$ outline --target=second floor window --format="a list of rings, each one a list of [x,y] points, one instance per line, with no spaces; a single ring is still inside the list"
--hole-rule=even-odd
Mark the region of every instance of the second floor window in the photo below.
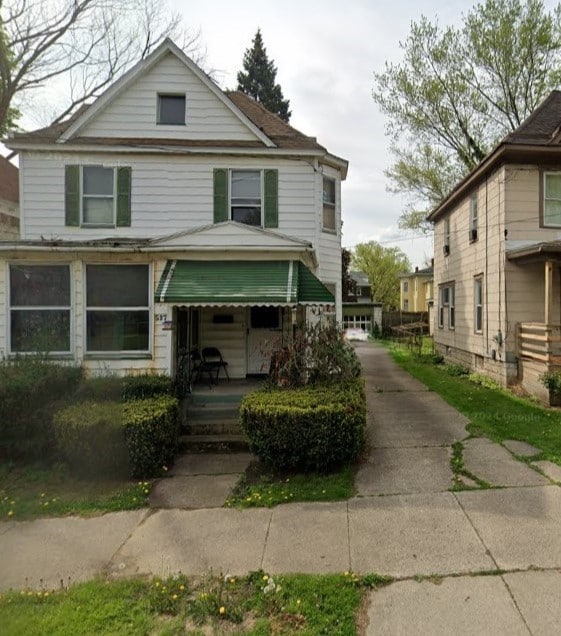
[[[543,225],[548,226],[561,226],[561,172],[550,172],[543,174]]]
[[[95,227],[125,227],[131,225],[131,169],[127,167],[108,167],[100,165],[66,165],[65,170],[65,225],[70,226]]]
[[[336,231],[336,187],[335,180],[323,176],[323,215],[322,226],[324,230],[331,231]]]
[[[403,284],[403,292],[406,293],[408,292],[408,281],[404,281]]]
[[[261,171],[246,171],[232,170],[231,175],[231,220],[250,225],[262,226],[262,196]]]
[[[445,218],[444,221],[444,235],[443,252],[446,257],[450,252],[450,218]]]
[[[470,221],[469,238],[470,242],[476,241],[478,237],[478,202],[477,195],[473,195],[470,200]]]
[[[164,125],[184,125],[186,120],[186,100],[185,95],[179,95],[159,94],[158,97],[157,124]]]

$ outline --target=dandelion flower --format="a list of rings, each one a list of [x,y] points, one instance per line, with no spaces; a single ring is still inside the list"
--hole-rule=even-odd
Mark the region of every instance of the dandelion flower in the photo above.
[[[269,577],[268,575],[265,575],[262,577],[264,581],[268,581]]]
[[[296,602],[298,604],[296,605],[300,605],[301,604],[301,600],[299,599],[298,598]]]
[[[12,510],[11,510],[7,513],[9,517],[10,515],[10,517],[14,515],[14,511]]]
[[[177,593],[176,595],[175,593],[172,597],[173,600],[176,600],[178,597]]]
[[[182,591],[185,590],[185,586],[184,585],[180,585],[180,588],[178,588]]]
[[[224,606],[221,606],[219,610],[220,615],[221,615],[225,614],[226,610]]]

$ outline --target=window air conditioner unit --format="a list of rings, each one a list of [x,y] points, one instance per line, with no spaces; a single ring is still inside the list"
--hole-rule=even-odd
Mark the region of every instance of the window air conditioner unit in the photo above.
[[[444,256],[445,256],[449,255],[450,251],[450,247],[449,244],[445,244],[443,247],[443,252]]]
[[[470,239],[470,241],[476,241],[478,236],[478,232],[477,229],[470,229],[470,235],[469,233]]]

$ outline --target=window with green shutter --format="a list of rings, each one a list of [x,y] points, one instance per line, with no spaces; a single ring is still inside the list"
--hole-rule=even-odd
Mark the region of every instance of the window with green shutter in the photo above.
[[[214,223],[222,222],[230,219],[240,223],[261,227],[278,228],[278,170],[274,169],[261,170],[231,169],[214,169]]]
[[[99,165],[67,165],[65,169],[65,221],[67,226],[96,227],[127,227],[131,225],[131,167],[116,168]]]

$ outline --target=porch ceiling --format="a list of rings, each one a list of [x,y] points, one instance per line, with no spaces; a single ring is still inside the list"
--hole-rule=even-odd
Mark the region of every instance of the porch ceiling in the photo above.
[[[166,265],[156,291],[156,302],[174,303],[189,306],[294,306],[298,304],[312,304],[319,305],[334,304],[334,296],[301,261],[205,261],[169,260]]]

